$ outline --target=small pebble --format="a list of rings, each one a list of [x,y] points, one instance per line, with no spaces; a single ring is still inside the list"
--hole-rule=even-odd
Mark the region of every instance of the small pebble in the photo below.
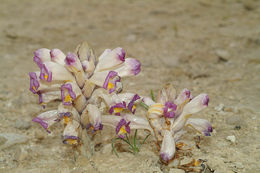
[[[235,143],[236,139],[234,135],[230,136],[227,136],[226,140],[227,138],[227,140],[233,142],[231,143]]]
[[[240,162],[235,162],[235,167],[239,169],[243,169],[244,167],[244,165]]]
[[[229,125],[242,125],[243,124],[243,120],[239,117],[241,116],[235,115],[233,115],[226,118],[226,123]]]
[[[216,111],[220,111],[219,112],[224,110],[224,104],[220,103],[222,104],[220,104],[217,106],[215,108]]]
[[[215,52],[217,56],[224,59],[228,59],[230,55],[228,51],[220,49],[218,50],[215,51]]]
[[[15,124],[15,128],[22,130],[27,130],[31,127],[31,123],[26,121],[20,120],[16,120]]]
[[[27,158],[28,154],[29,153],[22,148],[21,148],[17,149],[17,151],[15,153],[15,160],[20,161],[25,160]]]
[[[13,133],[0,133],[0,138],[4,138],[6,139],[5,144],[4,142],[1,146],[0,144],[0,150],[3,149],[13,146],[13,145],[25,143],[28,141],[28,137],[27,136]]]

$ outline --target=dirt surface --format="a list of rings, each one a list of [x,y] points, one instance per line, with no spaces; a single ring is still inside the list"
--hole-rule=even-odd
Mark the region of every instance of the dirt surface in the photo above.
[[[136,58],[142,62],[142,71],[138,76],[124,80],[125,91],[136,92],[143,95],[148,95],[151,89],[157,91],[167,82],[172,82],[179,91],[183,88],[189,88],[194,95],[204,92],[209,94],[210,102],[208,109],[193,117],[202,117],[210,120],[214,127],[214,134],[210,137],[202,137],[200,149],[195,147],[195,133],[189,133],[182,139],[192,149],[190,155],[185,158],[183,162],[193,158],[206,160],[209,167],[218,173],[237,172],[255,173],[260,171],[260,99],[260,1],[242,0],[221,0],[217,1],[197,0],[181,0],[141,1],[129,0],[93,1],[25,0],[20,1],[8,0],[0,0],[0,101],[0,172],[103,172],[159,172],[175,172],[176,170],[161,165],[155,145],[150,138],[144,146],[139,154],[135,156],[128,152],[119,152],[119,159],[111,153],[110,140],[114,137],[112,129],[108,128],[95,137],[95,141],[98,145],[94,156],[90,161],[82,157],[76,160],[72,149],[61,142],[62,125],[52,128],[53,133],[48,134],[37,124],[32,123],[31,119],[43,109],[38,105],[36,96],[29,92],[29,81],[28,72],[38,70],[32,60],[33,52],[39,48],[59,48],[65,52],[73,50],[77,44],[84,40],[89,40],[99,56],[105,48],[123,47],[127,51],[127,56]],[[235,141],[231,142],[225,138],[229,136],[235,136]],[[5,134],[11,134],[10,141],[6,141]],[[139,116],[145,112],[139,111]]]

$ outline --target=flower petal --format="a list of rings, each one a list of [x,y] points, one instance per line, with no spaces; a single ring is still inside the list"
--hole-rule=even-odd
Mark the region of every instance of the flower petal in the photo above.
[[[118,124],[121,120],[123,117],[126,121],[131,122],[129,125],[131,129],[144,129],[149,130],[152,134],[153,132],[153,131],[149,124],[149,122],[144,118],[138,116],[134,116],[130,114],[126,114],[119,116],[107,115],[103,115],[101,116],[102,120],[102,124],[108,126],[115,128],[116,128]]]
[[[29,72],[30,82],[30,91],[34,93],[35,95],[40,85],[38,79],[37,78],[37,74],[34,72]]]
[[[187,115],[189,114],[193,114],[198,112],[202,110],[208,106],[209,98],[207,94],[201,94],[197,96],[184,106],[183,111],[182,115],[183,114]]]
[[[117,72],[113,71],[110,71],[107,76],[104,82],[103,87],[105,89],[109,90],[109,94],[110,93],[114,92],[117,88],[117,83],[120,82],[121,78],[119,77]]]
[[[90,125],[91,126],[93,131],[102,130],[103,127],[101,119],[101,115],[100,111],[97,106],[90,104],[88,104],[86,108],[83,111],[81,117],[81,123],[82,123],[84,127],[86,127]]]
[[[95,72],[107,70],[110,70],[115,67],[121,64],[125,61],[125,51],[121,48],[117,47],[119,48],[116,48],[111,51],[110,49],[106,49],[103,53],[99,58],[99,61],[96,67]]]
[[[66,68],[59,64],[52,62],[45,62],[47,63],[43,63],[40,68],[41,69],[40,78],[40,79],[44,80],[48,82],[55,81],[55,82],[64,81],[74,81],[75,79],[72,75]]]
[[[134,114],[136,110],[134,103],[141,98],[138,94],[135,94],[132,99],[129,103],[128,106],[127,106],[130,111]]]
[[[69,83],[65,83],[67,84],[63,84],[61,87],[61,95],[62,101],[64,105],[71,105],[73,100],[76,99],[76,95],[72,88],[72,85]]]
[[[69,121],[64,130],[63,135],[63,143],[66,144],[74,145],[78,145],[79,143],[80,138],[79,137],[81,130],[80,124],[76,121],[72,120],[73,121]]]
[[[202,110],[208,106],[209,98],[207,94],[201,94],[197,96],[184,106],[183,111],[176,119],[173,124],[172,127],[172,131],[175,133],[182,129],[184,126],[188,118],[193,114],[198,112]]]
[[[50,50],[45,48],[40,48],[42,49],[39,49],[34,52],[34,59],[33,57],[34,62],[38,65],[39,68],[41,65],[41,64],[46,62],[51,61],[50,52]]]
[[[191,95],[189,90],[185,88],[185,89],[182,90],[175,101],[175,104],[180,105],[186,101],[191,99]]]
[[[114,112],[114,114],[119,116],[121,111],[123,111],[126,107],[126,103],[124,102],[120,102],[122,103],[118,103],[110,107],[109,112],[111,114],[113,114]]]
[[[63,66],[65,65],[65,61],[66,55],[59,49],[52,49],[50,52],[51,59],[52,61],[57,63]]]
[[[61,114],[69,112],[72,116],[72,119],[76,121],[80,122],[80,116],[78,112],[73,106],[69,106],[63,105],[63,103],[59,104],[58,108],[58,112],[60,116]]]
[[[56,120],[58,119],[58,114],[57,110],[53,110],[45,112],[44,112],[40,114],[31,121],[38,123],[49,133],[51,132],[48,130],[50,126],[51,126],[57,122]]]
[[[118,123],[115,130],[116,132],[116,134],[118,134],[120,138],[124,138],[126,133],[130,134],[130,128],[129,126],[130,122],[126,122],[126,121],[125,119],[121,119]]]
[[[77,46],[77,47],[75,51],[81,62],[83,70],[85,71],[85,74],[87,78],[92,75],[95,69],[96,59],[94,52],[94,51],[88,43],[89,42],[85,41],[81,43]]]
[[[126,58],[125,61],[119,68],[113,70],[119,73],[117,74],[122,77],[131,76],[137,75],[141,70],[141,64],[137,59],[131,58]]]
[[[175,142],[172,135],[170,131],[166,130],[164,131],[164,135],[160,151],[160,156],[163,162],[167,163],[173,159],[176,149],[175,146]]]
[[[210,136],[210,134],[213,130],[211,125],[209,121],[204,119],[194,118],[189,118],[186,123],[186,127],[187,126],[191,127],[200,133],[205,135],[206,136]]]
[[[83,87],[85,80],[86,77],[82,67],[82,65],[79,59],[76,54],[69,52],[66,57],[65,60],[66,68],[75,75],[77,83],[78,83],[81,88]]]
[[[47,90],[49,91],[45,90],[46,91],[41,90],[37,92],[37,93],[39,97],[39,104],[43,105],[43,106],[50,102],[55,100],[59,100],[61,99],[60,92],[59,90]]]

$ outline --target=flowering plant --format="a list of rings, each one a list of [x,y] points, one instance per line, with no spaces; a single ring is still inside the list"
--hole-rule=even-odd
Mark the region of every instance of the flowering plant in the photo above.
[[[49,133],[51,133],[50,128],[55,124],[61,122],[64,124],[63,138],[63,143],[79,147],[84,154],[84,150],[88,149],[88,156],[94,153],[91,147],[91,141],[86,132],[88,130],[94,133],[103,129],[104,125],[114,128],[117,136],[112,142],[113,150],[115,151],[114,144],[115,140],[121,140],[127,143],[134,154],[139,152],[141,146],[145,141],[149,135],[144,138],[142,143],[137,137],[137,129],[144,129],[150,131],[151,135],[155,137],[160,147],[160,156],[163,162],[167,163],[174,158],[175,150],[175,144],[185,132],[184,127],[188,126],[207,136],[212,132],[212,128],[210,124],[207,120],[192,118],[190,116],[208,106],[209,99],[207,94],[201,94],[196,97],[192,97],[189,90],[185,89],[176,97],[176,90],[168,83],[159,93],[156,102],[152,93],[152,98],[141,96],[135,93],[122,92],[123,86],[120,78],[138,75],[141,69],[141,65],[139,61],[133,58],[125,58],[125,52],[122,48],[106,49],[97,60],[93,50],[86,41],[78,45],[74,53],[70,52],[65,55],[60,49],[54,49],[50,50],[45,48],[40,49],[34,52],[34,61],[41,71],[29,72],[30,82],[30,91],[39,96],[39,102],[44,108],[52,101],[59,100],[60,103],[57,109],[44,112],[35,117],[32,121],[38,123]],[[138,104],[143,105],[147,110],[146,118],[135,115]],[[133,129],[135,129],[135,135],[132,143],[128,136]]]

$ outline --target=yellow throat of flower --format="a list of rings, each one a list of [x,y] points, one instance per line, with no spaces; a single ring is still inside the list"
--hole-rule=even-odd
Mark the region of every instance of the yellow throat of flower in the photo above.
[[[122,109],[124,108],[114,108],[114,113],[119,113],[124,110]]]
[[[124,126],[122,126],[119,131],[118,134],[126,134],[128,132],[126,131]]]
[[[70,95],[68,94],[67,94],[64,100],[66,101],[64,102],[70,102],[71,104],[72,100],[72,99]]]
[[[46,80],[48,79],[48,75],[46,73],[44,76],[45,81]]]
[[[73,145],[77,145],[78,143],[79,142],[75,139],[67,139],[66,142],[67,140],[68,144]]]
[[[107,90],[108,89],[109,90],[113,88],[114,88],[114,84],[110,82],[108,82]]]

